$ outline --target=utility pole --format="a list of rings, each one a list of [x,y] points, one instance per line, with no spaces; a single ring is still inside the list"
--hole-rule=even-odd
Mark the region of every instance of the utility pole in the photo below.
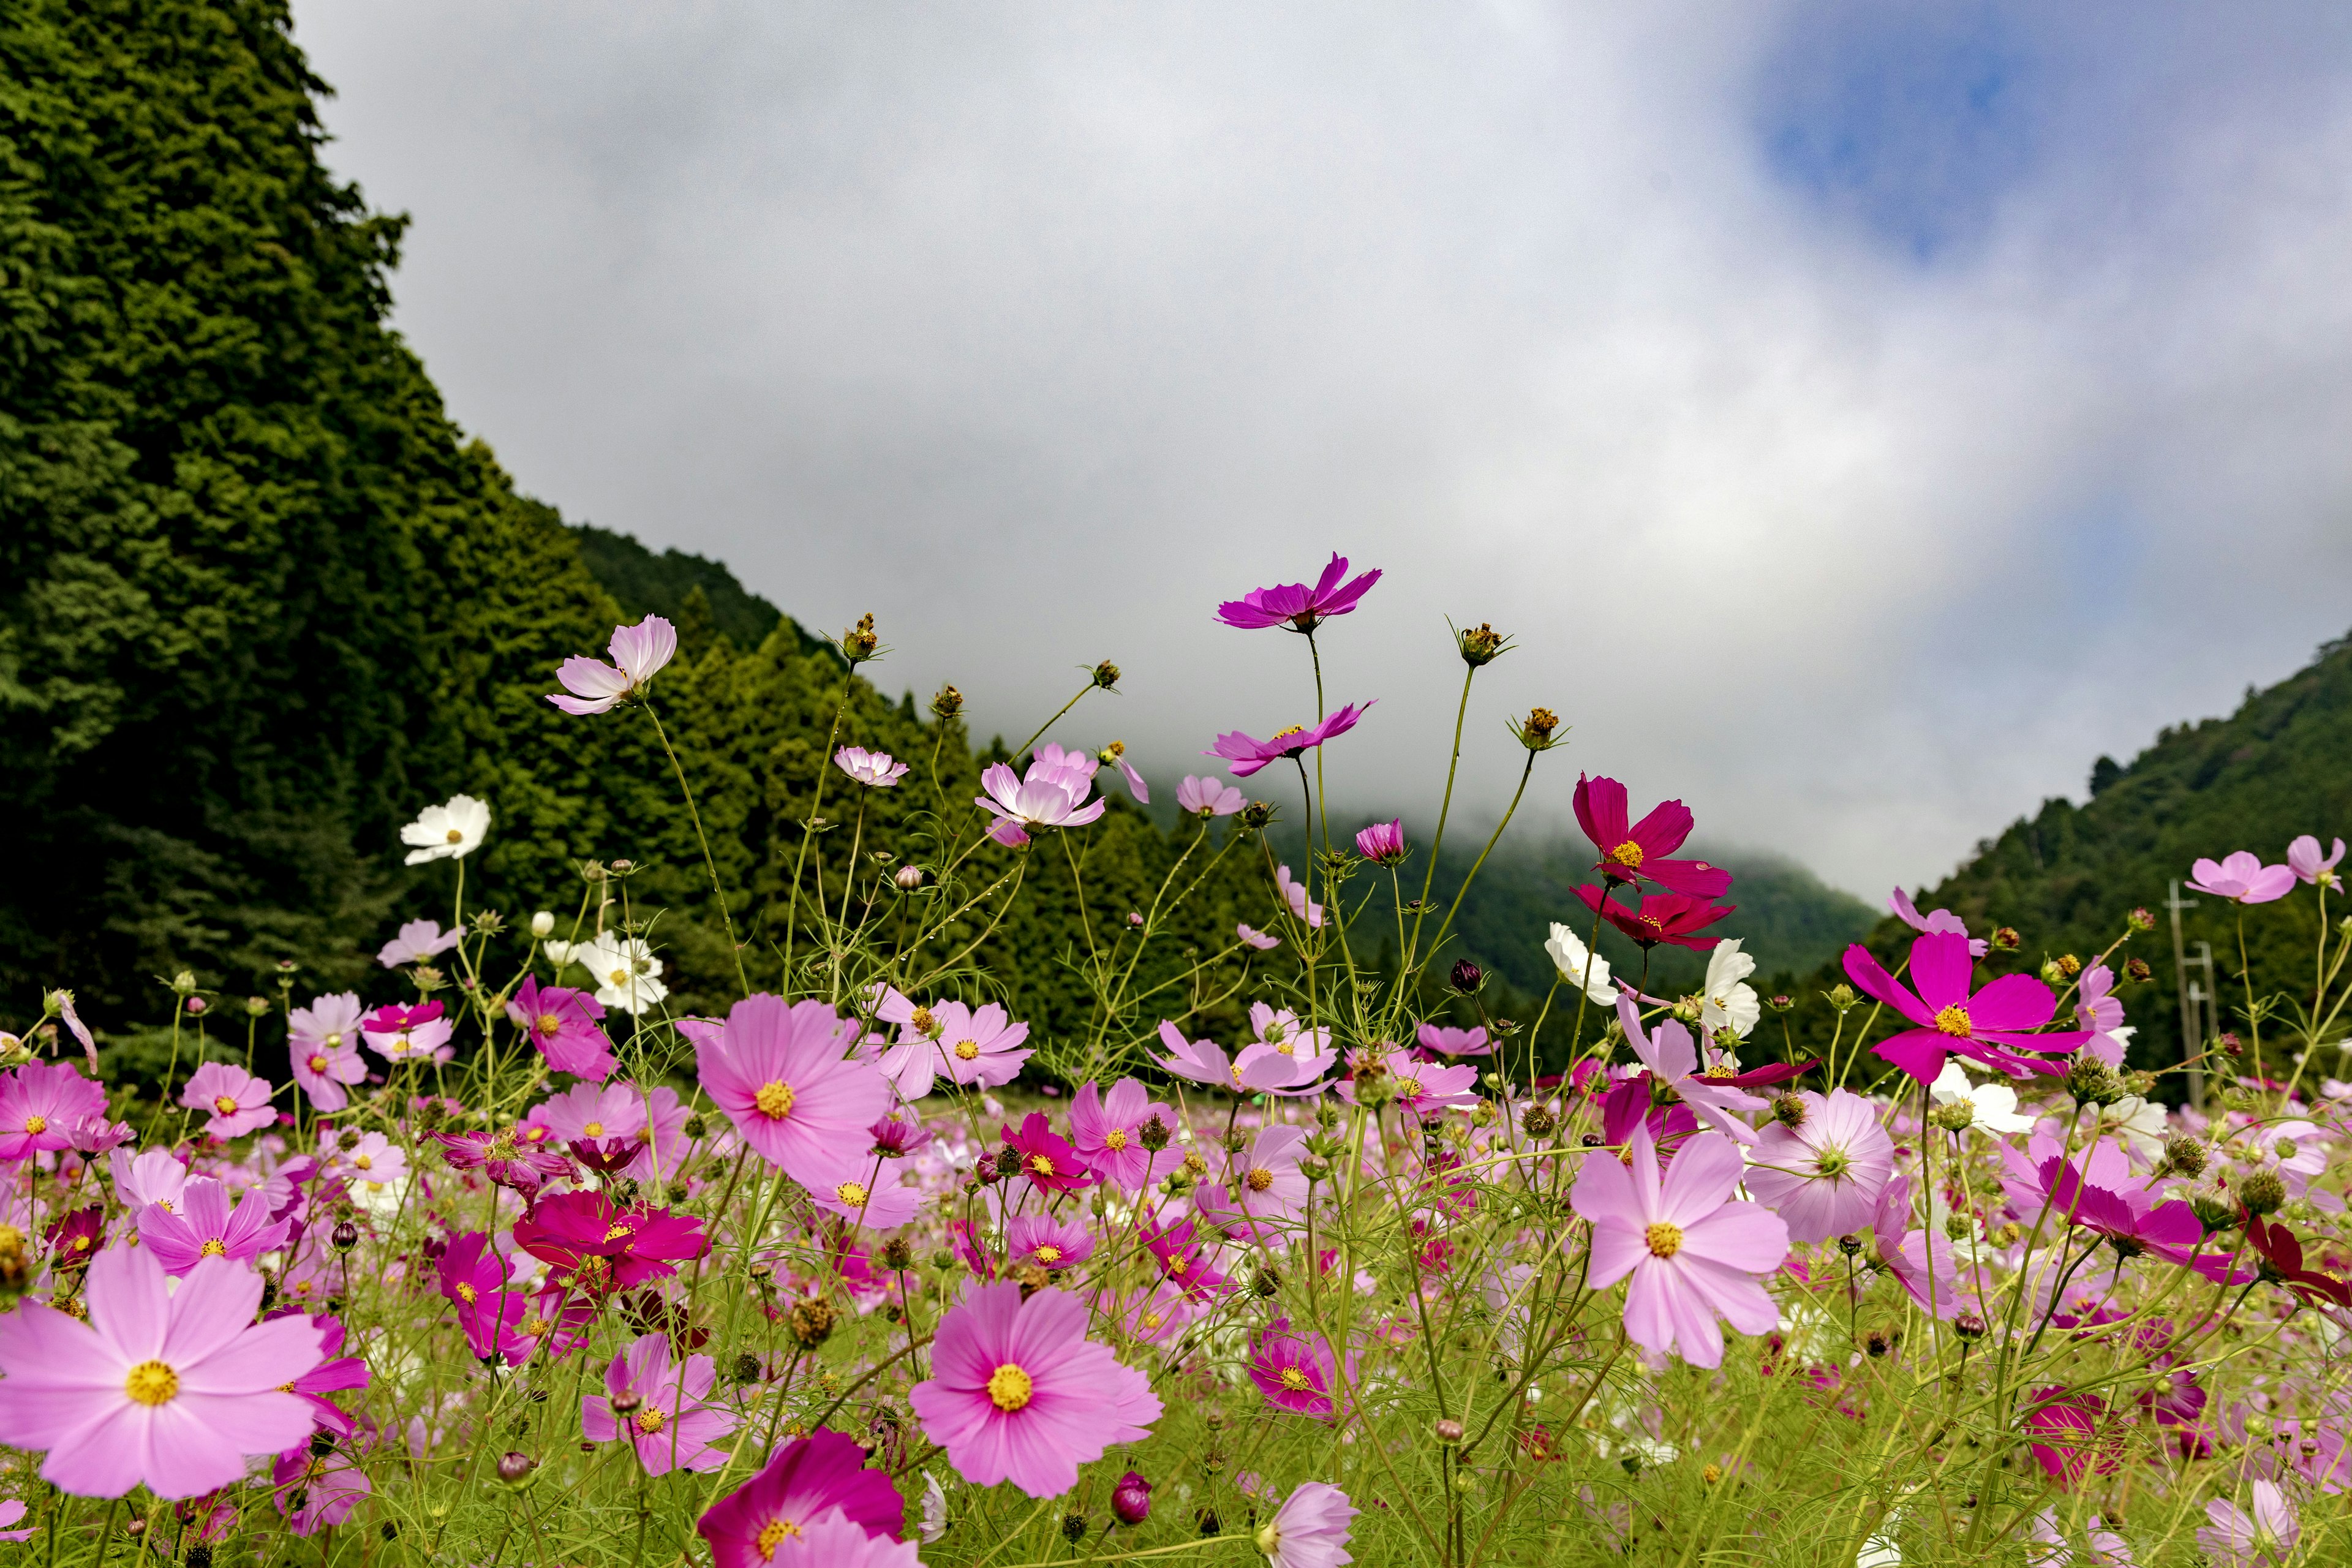
[[[2188,1093],[2192,1109],[2203,1113],[2203,1072],[2196,1061],[2201,1053],[2199,1000],[2188,977],[2188,964],[2181,922],[2181,910],[2195,906],[2196,900],[2182,898],[2179,880],[2171,881],[2166,905],[2169,912],[2184,1061],[2187,1065]]]

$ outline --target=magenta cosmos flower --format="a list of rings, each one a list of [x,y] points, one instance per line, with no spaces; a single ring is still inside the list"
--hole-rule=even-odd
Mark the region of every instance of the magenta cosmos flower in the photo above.
[[[1273,1568],[1339,1568],[1354,1561],[1346,1548],[1350,1537],[1350,1521],[1357,1512],[1344,1490],[1328,1483],[1307,1482],[1295,1489],[1273,1518],[1255,1533],[1255,1545],[1268,1558]]]
[[[1376,824],[1360,830],[1354,838],[1359,853],[1373,863],[1385,867],[1392,867],[1402,863],[1409,852],[1400,817],[1386,824]]]
[[[362,1005],[355,992],[318,995],[307,1008],[293,1008],[289,1015],[289,1053],[292,1077],[316,1110],[331,1112],[345,1109],[349,1099],[346,1086],[364,1081],[368,1072],[358,1048]]]
[[[708,1355],[688,1355],[682,1368],[675,1363],[667,1334],[656,1331],[641,1336],[607,1365],[604,1394],[586,1396],[582,1403],[582,1433],[586,1442],[604,1443],[625,1436],[632,1444],[646,1476],[660,1476],[675,1469],[707,1470],[723,1464],[728,1457],[711,1445],[734,1430],[738,1420],[725,1406],[706,1403],[715,1380],[715,1364]],[[615,1416],[613,1402],[634,1394],[636,1405],[625,1416]]]
[[[1788,1254],[1789,1232],[1783,1220],[1759,1204],[1730,1198],[1743,1177],[1738,1146],[1718,1133],[1701,1133],[1686,1141],[1662,1174],[1647,1126],[1634,1128],[1625,1160],[1587,1156],[1572,1194],[1573,1209],[1593,1224],[1588,1283],[1599,1289],[1632,1275],[1623,1321],[1628,1338],[1654,1353],[1677,1353],[1693,1366],[1719,1366],[1724,1350],[1717,1317],[1745,1334],[1763,1334],[1778,1324],[1780,1310],[1757,1279],[1779,1268]]]
[[[2034,1034],[2055,1014],[2055,999],[2048,986],[2032,975],[2014,974],[2000,977],[1971,993],[1972,963],[1968,938],[1954,931],[1931,931],[1916,938],[1911,947],[1910,985],[1895,980],[1860,943],[1846,951],[1843,968],[1858,988],[1897,1012],[1915,1026],[1874,1046],[1873,1052],[1922,1083],[1932,1083],[1954,1052],[2014,1077],[2035,1073],[2062,1077],[2063,1066],[2020,1052],[2072,1053],[2090,1038],[2086,1031]]]
[[[916,1385],[908,1395],[929,1438],[942,1447],[959,1475],[975,1486],[991,1486],[1007,1480],[1034,1499],[1056,1497],[1076,1485],[1078,1465],[1097,1459],[1110,1445],[1142,1439],[1163,1408],[1142,1374],[1120,1364],[1109,1350],[1087,1339],[1087,1308],[1078,1295],[1049,1286],[1024,1300],[1018,1282],[977,1285],[940,1321],[935,1338],[931,1379]]]
[[[1181,1153],[1171,1154],[1166,1148],[1180,1121],[1171,1110],[1150,1100],[1144,1085],[1131,1078],[1122,1078],[1105,1094],[1092,1081],[1081,1086],[1073,1100],[1070,1112],[1071,1138],[1080,1155],[1099,1178],[1125,1192],[1137,1193],[1155,1180],[1155,1152],[1142,1142],[1146,1125],[1156,1120],[1160,1125],[1162,1146],[1156,1158],[1161,1169],[1172,1171],[1181,1161]]]
[[[205,1061],[191,1076],[178,1100],[184,1107],[207,1111],[209,1118],[204,1130],[212,1138],[225,1142],[274,1122],[277,1115],[271,1104],[273,1088],[265,1080],[233,1064]]]
[[[154,1202],[141,1211],[138,1223],[142,1250],[152,1254],[171,1276],[187,1276],[208,1258],[222,1258],[241,1265],[284,1244],[291,1221],[272,1219],[270,1197],[262,1187],[248,1188],[232,1210],[223,1184],[210,1177],[197,1177],[185,1180],[174,1206]]]
[[[1286,1316],[1275,1320],[1251,1340],[1248,1373],[1268,1401],[1282,1409],[1328,1422],[1337,1417],[1342,1394],[1336,1359],[1327,1339],[1318,1332],[1294,1332]]]
[[[889,1110],[889,1087],[880,1072],[853,1054],[860,1031],[855,1020],[845,1021],[828,1005],[811,999],[790,1005],[770,994],[757,994],[734,1005],[724,1026],[694,1030],[699,1081],[756,1153],[810,1188],[828,1188],[862,1173],[858,1167],[870,1142],[866,1129]]]
[[[831,1563],[856,1559],[814,1555],[812,1522],[831,1517],[878,1542],[890,1543],[904,1527],[904,1502],[887,1473],[866,1468],[866,1451],[845,1435],[824,1427],[778,1448],[763,1469],[702,1515],[696,1527],[710,1548],[716,1568],[772,1568],[796,1562]],[[879,1561],[914,1563],[910,1542],[904,1558]]]
[[[1805,1116],[1793,1128],[1777,1118],[1765,1126],[1752,1151],[1748,1184],[1751,1192],[1783,1218],[1791,1242],[1813,1243],[1860,1231],[1873,1218],[1877,1199],[1894,1173],[1894,1145],[1869,1100],[1841,1088],[1825,1096],[1811,1090],[1800,1092]]]
[[[391,1062],[449,1059],[444,1052],[455,1053],[449,1043],[453,1028],[439,1001],[429,1001],[414,1005],[389,1005],[362,1019],[362,1032],[367,1045]]]
[[[1077,827],[1097,821],[1107,808],[1105,800],[1087,800],[1092,792],[1092,769],[1081,772],[1060,762],[1045,760],[1041,748],[1024,779],[1005,763],[993,763],[981,774],[982,794],[973,802],[992,814],[989,837],[1010,848],[1029,844],[1032,833],[1047,829]]]
[[[1382,574],[1378,568],[1346,581],[1349,561],[1335,552],[1315,584],[1294,584],[1252,589],[1242,599],[1220,604],[1217,617],[1227,626],[1242,629],[1259,629],[1280,626],[1302,633],[1312,633],[1322,620],[1351,612]]]
[[[108,1101],[102,1086],[83,1078],[70,1062],[45,1063],[36,1060],[0,1076],[0,1162],[18,1162],[37,1153],[59,1152],[71,1146],[71,1128],[86,1119],[103,1116]]]
[[[568,1073],[601,1084],[615,1068],[610,1041],[601,1025],[605,1010],[589,993],[571,988],[540,984],[535,977],[527,977],[507,1006],[509,1019],[523,1029],[552,1071]]]
[[[109,1247],[89,1265],[86,1322],[29,1300],[0,1323],[0,1424],[12,1446],[47,1452],[40,1473],[62,1489],[83,1497],[121,1497],[141,1483],[163,1499],[185,1498],[236,1484],[245,1476],[247,1456],[278,1454],[307,1440],[314,1425],[310,1405],[282,1386],[313,1369],[322,1357],[320,1331],[300,1314],[253,1323],[264,1288],[260,1276],[225,1258],[205,1258],[173,1291],[150,1247]]]
[[[411,963],[426,963],[462,941],[464,934],[462,927],[444,933],[434,920],[421,919],[403,923],[395,937],[379,951],[378,959],[381,966],[390,969]]]
[[[1005,1258],[1008,1268],[1033,1265],[1053,1270],[1066,1270],[1085,1262],[1094,1253],[1096,1243],[1092,1235],[1074,1220],[1058,1219],[1045,1215],[1020,1215],[1008,1221],[1005,1229]]]
[[[513,1244],[548,1265],[552,1280],[600,1297],[675,1274],[675,1263],[700,1258],[709,1247],[698,1220],[658,1208],[621,1208],[601,1193],[573,1192],[543,1198],[513,1224]]]
[[[2242,850],[2231,854],[2219,862],[2201,858],[2193,862],[2190,889],[2241,904],[2266,903],[2284,897],[2294,886],[2297,873],[2288,865],[2264,865],[2255,854]]]
[[[1205,820],[1238,814],[1246,803],[1242,791],[1216,778],[1186,775],[1180,784],[1177,799],[1181,811]]]
[[[1313,726],[1291,726],[1261,742],[1237,731],[1219,735],[1207,754],[1226,760],[1234,777],[1247,777],[1275,762],[1297,757],[1352,729],[1374,702],[1346,705]]]
[[[568,694],[549,694],[547,700],[569,715],[581,716],[603,713],[642,692],[653,676],[673,659],[678,645],[673,625],[659,616],[648,616],[638,625],[617,626],[608,644],[611,664],[583,656],[573,656],[558,668],[557,678]]]
[[[1714,948],[1721,938],[1698,936],[1697,932],[1736,911],[1737,906],[1717,906],[1701,897],[1671,892],[1640,897],[1631,908],[1608,898],[1606,886],[1599,889],[1588,884],[1578,886],[1573,891],[1587,907],[1597,911],[1622,933],[1646,950],[1664,942],[1698,952]]]
[[[1003,1151],[997,1158],[1000,1172],[1014,1167],[1031,1184],[1050,1194],[1072,1192],[1095,1184],[1096,1180],[1073,1145],[1052,1131],[1048,1120],[1042,1112],[1030,1112],[1017,1130],[1008,1125],[1000,1129]]]
[[[2337,881],[2334,869],[2346,854],[2346,842],[2339,837],[2333,840],[2332,851],[2323,858],[2317,837],[2306,835],[2296,837],[2290,845],[2286,863],[2297,879],[2305,883],[2333,887]]]
[[[1578,822],[1601,855],[1595,867],[1610,883],[1647,881],[1671,891],[1709,900],[1719,896],[1730,887],[1730,873],[1702,860],[1670,858],[1689,836],[1695,817],[1680,800],[1664,801],[1636,823],[1630,822],[1627,791],[1620,782],[1604,777],[1588,779],[1580,775],[1571,801]]]
[[[888,752],[868,751],[857,746],[845,746],[836,751],[833,759],[835,765],[854,781],[868,788],[894,788],[909,770],[908,764],[896,762]]]

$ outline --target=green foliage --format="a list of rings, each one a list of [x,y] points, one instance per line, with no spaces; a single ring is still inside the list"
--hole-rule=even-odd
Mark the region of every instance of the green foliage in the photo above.
[[[698,655],[717,637],[725,636],[740,648],[757,647],[784,620],[781,611],[766,599],[747,590],[723,563],[672,548],[656,554],[631,535],[582,523],[576,529],[583,563],[619,605],[625,618],[635,621],[647,615],[661,615],[678,626],[684,647]],[[824,646],[794,626],[805,652]]]

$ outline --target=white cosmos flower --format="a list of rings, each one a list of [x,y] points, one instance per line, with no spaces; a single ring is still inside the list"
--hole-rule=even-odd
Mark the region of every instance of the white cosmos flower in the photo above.
[[[1552,922],[1549,927],[1550,936],[1545,945],[1564,982],[1572,988],[1581,984],[1591,1003],[1612,1009],[1616,1002],[1616,989],[1612,984],[1609,962],[1596,953],[1589,953],[1583,941],[1566,924]]]
[[[570,957],[586,967],[596,983],[595,1000],[605,1005],[640,1016],[667,996],[667,986],[658,978],[664,966],[643,940],[604,931],[572,949]]]
[[[2145,1159],[2152,1160],[2161,1152],[2168,1131],[2166,1108],[2162,1104],[2134,1096],[2128,1096],[2101,1110],[2100,1127],[2102,1133],[2119,1136]]]
[[[415,865],[437,859],[461,858],[481,846],[490,823],[490,810],[486,802],[460,794],[444,805],[425,807],[415,821],[401,829],[402,842],[414,847],[405,858],[405,864]]]
[[[1972,1110],[1972,1126],[1998,1134],[2027,1131],[2035,1124],[2035,1118],[2018,1113],[2015,1090],[2003,1083],[1973,1084],[1963,1070],[1958,1059],[1948,1059],[1943,1070],[1930,1087],[1931,1097],[1940,1104],[1968,1103]]]
[[[1755,960],[1742,951],[1743,939],[1728,938],[1719,942],[1710,953],[1706,976],[1701,994],[1701,1020],[1707,1036],[1728,1026],[1737,1037],[1745,1038],[1760,1020],[1761,1002],[1745,980],[1758,967]]]

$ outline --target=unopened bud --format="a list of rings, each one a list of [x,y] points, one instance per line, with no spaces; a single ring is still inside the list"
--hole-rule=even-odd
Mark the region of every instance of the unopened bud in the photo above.
[[[884,1267],[894,1271],[905,1270],[913,1263],[913,1246],[905,1237],[894,1236],[885,1241],[880,1256]]]
[[[1088,1531],[1088,1521],[1085,1514],[1074,1511],[1066,1515],[1061,1523],[1061,1532],[1066,1541],[1074,1546],[1084,1539]]]
[[[1263,829],[1272,821],[1276,814],[1276,808],[1272,804],[1261,801],[1251,801],[1236,816],[1241,828],[1252,830]]]
[[[2237,1186],[2237,1195],[2247,1211],[2256,1215],[2267,1215],[2275,1212],[2284,1204],[2287,1195],[2283,1179],[2274,1170],[2258,1170],[2245,1176]]]
[[[557,919],[551,911],[542,910],[535,912],[530,919],[529,928],[531,935],[536,939],[544,939],[552,933]]]
[[[2197,1187],[2190,1192],[2189,1198],[2191,1209],[2209,1236],[2233,1228],[2239,1223],[2240,1212],[2236,1204],[2227,1192],[2212,1187]]]
[[[245,1007],[248,1016],[258,1018],[268,1013],[271,1005],[267,998],[256,995],[247,997]]]
[[[1793,1130],[1803,1125],[1809,1114],[1809,1106],[1801,1094],[1795,1091],[1785,1091],[1773,1098],[1771,1108],[1774,1119],[1782,1125]]]
[[[2208,1146],[2195,1136],[2184,1132],[2172,1134],[2164,1144],[2163,1166],[2168,1173],[2193,1180],[2202,1173],[2210,1156]]]
[[[2153,930],[2155,923],[2155,916],[2147,907],[2136,907],[2127,913],[2126,923],[2130,930],[2137,932],[2144,932]]]
[[[707,1119],[698,1113],[688,1118],[681,1127],[682,1133],[690,1140],[700,1140],[709,1133],[709,1124]]]
[[[1858,995],[1850,985],[1841,983],[1826,994],[1826,998],[1833,1008],[1842,1014],[1852,1010],[1858,1003]]]
[[[1282,1279],[1279,1270],[1271,1265],[1265,1265],[1256,1269],[1252,1276],[1251,1288],[1254,1294],[1263,1299],[1269,1299],[1279,1293]]]
[[[896,886],[902,890],[910,891],[919,888],[923,883],[925,874],[919,867],[911,864],[901,867],[895,874],[893,879]]]
[[[1465,1430],[1461,1421],[1449,1417],[1442,1417],[1433,1423],[1433,1433],[1439,1444],[1449,1446],[1457,1445],[1462,1441]]]
[[[356,1247],[360,1238],[360,1234],[355,1223],[348,1218],[338,1223],[333,1228],[331,1239],[337,1252],[348,1253]]]
[[[2087,1052],[2077,1056],[2070,1067],[2067,1079],[2068,1090],[2079,1102],[2105,1107],[2125,1097],[2124,1086],[2115,1070]]]
[[[197,981],[193,972],[184,970],[174,973],[168,984],[174,993],[184,996],[193,994],[197,988]]]
[[[609,1397],[609,1405],[614,1415],[625,1416],[634,1413],[642,1407],[644,1402],[641,1394],[635,1389],[625,1388]]]
[[[185,1005],[185,1011],[192,1016],[200,1016],[208,1011],[209,1005],[205,997],[198,995],[193,995],[186,998]]]
[[[1972,1311],[1964,1311],[1953,1319],[1952,1327],[1955,1334],[1965,1342],[1971,1343],[1982,1338],[1990,1327],[1985,1319]]]
[[[1763,1005],[1766,1009],[1777,1014],[1785,1014],[1792,1010],[1796,1005],[1793,998],[1786,994],[1776,994],[1763,999]]]
[[[538,1467],[538,1460],[520,1451],[509,1451],[501,1456],[497,1464],[497,1473],[500,1480],[509,1485],[517,1485],[528,1479]]]
[[[2128,982],[2144,984],[2150,980],[2152,972],[2147,961],[2137,958],[2132,958],[2126,961],[2124,967],[2125,979]]]
[[[935,718],[943,721],[952,718],[961,712],[964,701],[962,694],[954,685],[950,684],[942,686],[930,701],[930,710]]]
[[[1098,689],[1114,689],[1120,678],[1121,671],[1116,664],[1108,660],[1104,660],[1095,667],[1092,676],[1094,685]]]
[[[1135,1526],[1144,1523],[1150,1516],[1151,1485],[1138,1473],[1130,1470],[1121,1477],[1112,1492],[1111,1505],[1114,1515],[1124,1524]]]
[[[1484,984],[1485,975],[1479,965],[1465,958],[1456,962],[1452,968],[1449,978],[1452,987],[1458,993],[1467,995],[1476,993]]]
[[[2056,985],[2067,977],[2058,959],[2051,958],[2044,960],[2039,970],[2040,978],[2047,984]]]
[[[1836,1244],[1841,1253],[1849,1258],[1856,1257],[1863,1251],[1864,1244],[1859,1236],[1849,1234],[1841,1236],[1837,1239]]]
[[[2021,938],[2016,929],[2006,926],[2000,926],[1995,929],[1989,940],[1990,947],[1999,951],[2013,951],[2021,945]]]

